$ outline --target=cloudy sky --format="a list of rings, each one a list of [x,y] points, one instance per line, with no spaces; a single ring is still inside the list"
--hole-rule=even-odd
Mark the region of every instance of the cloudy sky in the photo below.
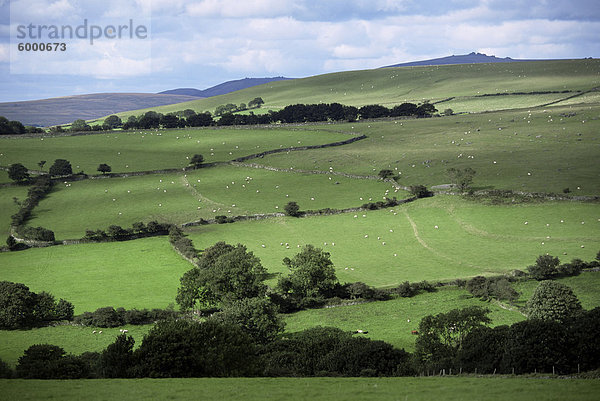
[[[0,101],[13,101],[98,92],[155,92],[180,87],[206,88],[231,79],[272,76],[302,77],[336,71],[374,68],[386,65],[476,51],[500,57],[536,59],[600,57],[600,8],[595,0],[267,0],[0,0]],[[111,27],[132,22],[132,27],[142,25],[149,30],[144,37],[126,37],[127,28],[121,39],[101,37],[90,45],[89,37],[51,41],[68,43],[66,52],[17,51],[18,44],[37,41],[29,36],[19,38],[18,26],[80,26],[86,21],[112,33]]]

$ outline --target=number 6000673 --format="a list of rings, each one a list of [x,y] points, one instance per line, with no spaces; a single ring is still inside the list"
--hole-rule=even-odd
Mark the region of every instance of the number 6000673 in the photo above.
[[[19,43],[17,47],[19,51],[41,51],[39,52],[48,51],[66,51],[67,48],[66,43],[47,43],[41,42],[43,43],[32,42],[34,43]]]

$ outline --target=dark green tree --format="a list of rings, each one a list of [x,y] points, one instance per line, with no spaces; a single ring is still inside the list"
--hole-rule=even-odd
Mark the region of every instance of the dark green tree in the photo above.
[[[19,163],[14,163],[16,164],[11,164],[8,169],[8,174],[9,178],[16,182],[21,182],[26,180],[29,179],[29,173],[27,168],[23,165]]]
[[[383,169],[379,171],[378,176],[382,179],[384,180],[388,178],[392,178],[394,176],[394,172],[392,170],[388,169]]]
[[[541,255],[537,257],[535,264],[530,266],[527,268],[531,276],[535,279],[539,281],[543,280],[547,280],[555,277],[558,272],[558,268],[560,261],[558,257],[554,257],[550,255]]]
[[[261,97],[257,97],[248,102],[248,108],[260,108],[264,103],[263,99]]]
[[[56,320],[65,320],[72,321],[74,314],[74,307],[72,303],[66,300],[61,298],[56,305],[55,309],[56,317],[55,315]]]
[[[295,217],[299,217],[301,215],[299,207],[299,205],[295,202],[292,201],[287,203],[284,207],[284,211],[286,215]]]
[[[426,188],[426,186],[422,185],[414,185],[409,187],[409,190],[413,196],[415,196],[418,198],[423,198],[433,196],[433,193]]]
[[[71,124],[70,131],[74,132],[89,131],[91,130],[91,127],[82,119],[77,119]]]
[[[53,176],[57,176],[70,175],[73,173],[72,168],[70,162],[64,159],[56,159],[53,164],[49,169],[49,174]]]
[[[39,170],[43,170],[44,165],[46,164],[46,160],[42,160],[38,162],[38,167],[41,169]]]
[[[446,313],[442,313],[435,315],[428,315],[421,320],[418,330],[419,334],[415,344],[415,356],[417,360],[427,368],[451,367],[454,359],[457,353],[462,347],[463,341],[468,334],[475,329],[490,323],[491,319],[487,315],[490,311],[488,309],[475,306],[462,309],[454,309]]]
[[[104,121],[103,126],[105,126],[109,129],[113,129],[117,128],[122,127],[123,123],[120,117],[116,115],[111,115],[107,117],[106,117]]]
[[[204,159],[203,155],[199,154],[194,154],[191,159],[190,158],[189,164],[196,168],[202,167],[201,166],[204,161]]]
[[[99,361],[99,368],[101,376],[105,378],[125,378],[130,377],[133,366],[133,349],[135,342],[133,337],[122,334],[116,337],[115,342],[111,344],[101,353]]]
[[[222,311],[212,315],[211,319],[216,319],[222,322],[238,325],[258,343],[267,343],[273,340],[277,335],[283,331],[285,324],[278,314],[278,308],[268,298],[262,297],[256,297],[254,298],[246,298],[234,301],[225,306]]]
[[[112,170],[111,166],[108,165],[103,163],[98,166],[97,171],[102,172],[100,173],[105,174],[111,172]]]
[[[476,173],[472,168],[468,167],[464,169],[451,168],[447,170],[448,176],[452,184],[456,186],[460,191],[466,191],[470,189],[474,177]]]
[[[571,318],[581,313],[582,309],[580,302],[570,287],[558,282],[549,280],[540,282],[526,306],[528,313],[528,319],[552,320],[559,322],[563,322],[567,319]]]
[[[181,285],[178,291],[176,301],[184,309],[190,309],[196,306],[207,307],[220,306],[240,299],[264,296],[267,288],[263,282],[266,278],[267,272],[261,264],[259,259],[243,245],[239,244],[235,247],[220,241],[212,247],[205,250],[200,259],[197,267],[185,273],[181,280]]]
[[[278,284],[279,289],[285,294],[293,294],[294,297],[307,298],[326,298],[332,295],[338,283],[333,264],[330,258],[330,254],[309,244],[303,247],[300,253],[296,254],[292,259],[285,257],[283,262],[290,272],[289,276],[281,279]]]
[[[251,376],[256,372],[256,356],[255,345],[250,336],[243,332],[239,326],[218,322],[212,318],[204,322],[200,323],[187,320],[173,320],[160,322],[153,327],[145,337],[141,345],[134,353],[134,357],[138,363],[136,368],[138,376],[149,377],[218,377]]]
[[[6,281],[0,281],[0,328],[5,329],[15,329],[32,325],[34,322],[34,308],[36,304],[36,294],[30,291],[28,287],[23,284]]]

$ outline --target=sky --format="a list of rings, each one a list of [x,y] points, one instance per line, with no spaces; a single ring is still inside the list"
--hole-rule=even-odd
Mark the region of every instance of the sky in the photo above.
[[[339,71],[376,68],[392,64],[476,52],[503,57],[530,59],[550,59],[600,57],[600,6],[593,0],[290,0],[0,0],[0,102],[30,100],[69,95],[104,92],[137,92],[152,93],[182,87],[204,89],[229,80],[247,77],[303,77]],[[65,44],[66,50],[36,51],[19,50],[19,46],[40,41]],[[82,26],[79,37],[68,37],[69,27],[74,30]],[[93,24],[102,36],[91,40]],[[50,39],[52,25],[63,30]],[[118,26],[128,26],[121,29],[121,37],[117,37]]]

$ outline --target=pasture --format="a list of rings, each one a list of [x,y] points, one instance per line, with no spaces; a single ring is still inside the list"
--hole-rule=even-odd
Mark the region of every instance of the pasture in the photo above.
[[[389,183],[376,180],[366,180],[319,174],[298,174],[291,172],[278,172],[244,167],[222,166],[175,174],[160,174],[123,178],[88,180],[57,184],[51,194],[41,202],[29,224],[51,228],[58,239],[81,238],[87,229],[105,229],[112,224],[130,227],[133,222],[154,220],[178,224],[223,215],[229,216],[271,213],[283,213],[285,205],[290,201],[297,201],[303,209],[339,208],[356,207],[371,200],[382,200],[385,196],[403,198],[407,197],[407,192],[398,190]]]
[[[392,344],[398,348],[403,348],[410,352],[414,351],[415,336],[410,332],[417,329],[420,321],[424,316],[447,312],[453,309],[474,306],[489,308],[493,326],[510,325],[526,318],[517,309],[504,304],[500,305],[497,301],[485,302],[473,297],[466,290],[453,286],[439,288],[438,292],[421,294],[411,298],[400,298],[388,301],[321,309],[305,310],[286,316],[286,332],[294,332],[317,326],[330,326],[350,331],[363,330],[368,331],[367,337],[376,340],[382,340]],[[600,272],[586,272],[579,276],[560,279],[559,281],[570,286],[581,301],[584,309],[592,309],[600,306],[600,297],[594,289],[600,285]],[[530,297],[538,284],[538,281],[526,281],[512,284],[522,294],[516,304],[523,306]]]
[[[46,160],[45,171],[49,168],[55,159],[66,159],[70,161],[74,172],[82,171],[88,174],[99,174],[96,169],[101,162],[111,166],[114,173],[121,173],[187,167],[193,154],[203,154],[205,162],[222,162],[267,150],[310,145],[317,145],[350,139],[350,136],[336,132],[326,132],[318,130],[263,128],[232,128],[220,129],[216,128],[196,129],[118,131],[76,136],[38,136],[31,138],[0,138],[0,165],[5,166],[15,163],[20,163],[31,169],[38,169],[37,164],[40,160]]]
[[[332,125],[332,129],[357,132],[368,135],[368,139],[337,148],[321,149],[286,155],[270,155],[258,161],[263,164],[280,168],[311,169],[329,169],[358,174],[371,174],[388,167],[401,175],[400,185],[420,184],[430,186],[449,183],[446,169],[471,167],[477,172],[473,184],[475,189],[510,189],[519,191],[560,193],[568,187],[573,195],[594,195],[600,193],[600,166],[597,162],[600,139],[597,134],[600,106],[551,106],[545,109],[515,110],[425,119],[413,119],[375,122],[370,121]]]
[[[490,206],[462,200],[457,196],[438,196],[384,210],[305,218],[284,217],[258,221],[248,221],[225,225],[212,225],[196,227],[190,230],[190,236],[197,248],[202,249],[222,240],[233,243],[243,243],[261,259],[264,266],[271,272],[285,273],[282,258],[294,256],[304,244],[313,244],[330,253],[339,279],[343,282],[361,281],[374,286],[393,286],[405,281],[443,281],[461,277],[506,273],[514,269],[524,270],[539,255],[547,252],[560,257],[566,262],[578,257],[584,260],[592,260],[598,250],[598,238],[600,234],[600,210],[595,203],[555,202],[508,206]]]
[[[66,325],[59,326],[36,328],[29,330],[8,330],[0,331],[0,359],[14,367],[25,350],[34,344],[49,344],[58,345],[70,354],[79,355],[85,352],[100,352],[115,341],[116,337],[122,333],[118,330],[125,329],[129,330],[127,334],[135,339],[136,347],[140,345],[144,336],[153,325],[143,325],[125,326],[117,328],[101,328]]]
[[[152,110],[165,114],[190,108],[198,112],[213,111],[219,105],[230,103],[238,104],[245,103],[256,97],[261,97],[265,102],[263,109],[277,109],[296,103],[314,104],[337,102],[348,105],[360,106],[370,104],[381,104],[389,107],[406,102],[440,101],[452,97],[460,97],[456,104],[455,112],[481,112],[490,110],[514,108],[514,99],[509,96],[496,96],[477,97],[487,94],[526,93],[534,96],[519,98],[519,107],[533,107],[573,95],[580,91],[589,90],[600,85],[599,60],[562,60],[554,61],[480,64],[387,68],[339,72],[286,81],[273,82],[218,96],[170,105],[118,113],[122,119]],[[450,101],[442,110],[453,105]],[[565,92],[567,93],[543,93],[543,92]]]
[[[516,401],[539,400],[556,400],[591,401],[596,400],[600,385],[597,380],[572,379],[558,380],[544,378],[466,377],[377,378],[212,378],[190,379],[73,380],[69,381],[39,380],[0,380],[0,389],[6,394],[11,394],[15,400],[46,399],[77,400],[152,399],[175,398],[181,400],[197,400],[199,394],[208,399],[231,400],[279,400],[284,399],[303,400],[362,399],[427,401],[432,399],[452,401],[466,400],[497,401],[509,399]]]
[[[166,237],[154,237],[125,242],[73,245],[31,249],[25,251],[0,254],[0,280],[4,280],[23,283],[35,292],[48,291],[58,299],[63,297],[74,304],[76,314],[106,306],[133,308],[164,308],[174,302],[180,276],[190,268],[190,264],[182,259],[172,248]]]

